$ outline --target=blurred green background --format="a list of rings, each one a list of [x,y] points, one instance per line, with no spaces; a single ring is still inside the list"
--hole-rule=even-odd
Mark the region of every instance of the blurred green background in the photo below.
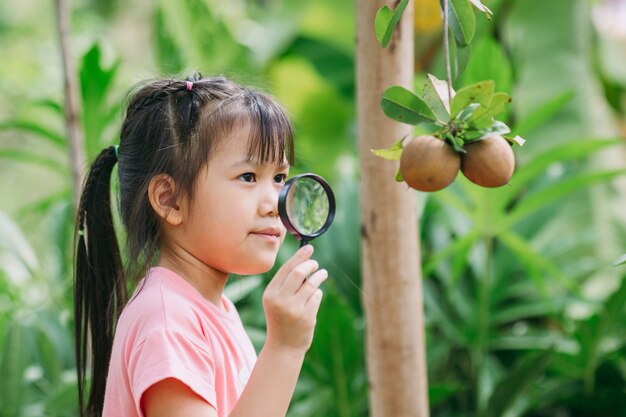
[[[423,262],[430,406],[432,416],[626,416],[626,268],[611,266],[626,250],[626,155],[623,142],[626,132],[626,2],[621,0],[485,0],[495,14],[491,23],[477,13],[478,26],[467,68],[455,82],[455,88],[484,79],[495,79],[497,91],[507,91],[513,98],[505,121],[529,141],[523,148],[516,147],[517,169],[510,186],[487,190],[472,185],[460,176],[449,189],[428,195],[409,190],[418,201]],[[126,90],[143,79],[200,72],[206,75],[222,74],[271,92],[286,106],[296,125],[296,164],[292,173],[314,171],[329,179],[339,202],[336,220],[328,234],[316,241],[317,258],[330,272],[313,346],[307,357],[289,416],[368,416],[363,308],[369,297],[360,290],[359,171],[355,114],[355,14],[359,2],[246,0],[117,1],[80,0],[71,2],[71,44],[80,83],[83,132],[89,160],[103,147],[116,143]],[[63,83],[53,1],[8,1],[0,2],[0,318],[0,416],[69,416],[77,414],[72,332],[71,265],[73,232],[71,181],[63,113]],[[437,0],[414,0],[416,37],[415,84],[418,91],[428,71],[443,79],[441,24]],[[264,317],[260,300],[267,276],[233,278],[227,287],[257,348],[264,340]],[[298,246],[289,238],[280,253],[281,261]]]

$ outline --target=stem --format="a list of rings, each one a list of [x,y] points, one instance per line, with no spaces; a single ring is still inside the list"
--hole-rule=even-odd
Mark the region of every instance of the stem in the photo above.
[[[491,320],[490,307],[492,287],[492,261],[493,237],[487,232],[483,237],[484,248],[485,252],[484,257],[484,266],[483,277],[476,277],[479,283],[478,298],[477,342],[474,348],[474,373],[476,380],[476,386],[480,387],[481,383],[481,370],[485,365],[488,348],[488,344],[490,324]],[[481,397],[481,390],[478,388],[476,392],[476,402],[478,415],[483,415],[487,407],[486,399]]]
[[[450,58],[449,47],[449,34],[448,11],[448,0],[443,0],[443,29],[444,55],[446,71],[446,77],[448,92],[448,97],[450,109],[452,104],[452,87]]]
[[[71,56],[68,36],[69,30],[69,20],[67,10],[67,5],[65,0],[56,0],[57,27],[58,31],[61,56],[63,67],[65,102],[65,113],[66,125],[69,141],[69,153],[72,172],[74,205],[77,209],[82,183],[82,171],[85,164],[84,147],[84,141],[81,132],[79,119],[78,90],[76,78],[76,73]]]

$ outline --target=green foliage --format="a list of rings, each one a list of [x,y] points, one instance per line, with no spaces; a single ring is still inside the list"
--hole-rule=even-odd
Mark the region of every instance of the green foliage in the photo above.
[[[464,87],[455,93],[447,83],[428,73],[421,97],[400,86],[389,87],[384,93],[380,105],[385,115],[396,121],[414,125],[423,124],[435,126],[434,136],[448,142],[458,153],[466,153],[463,144],[481,140],[492,135],[504,135],[511,132],[510,128],[503,122],[494,118],[505,111],[505,104],[510,103],[510,97],[505,93],[495,93],[493,80],[483,81]],[[398,160],[402,153],[402,142],[396,142],[390,148],[371,150],[376,155],[387,159]],[[521,146],[526,141],[517,135],[512,141]],[[396,180],[401,181],[401,174],[397,173]]]
[[[451,116],[450,105],[450,100],[447,82],[438,79],[431,74],[428,74],[422,92],[422,98],[430,109],[436,115],[437,121],[445,123],[449,121]],[[450,94],[454,94],[451,89]]]
[[[403,144],[404,138],[392,144],[389,148],[383,149],[376,149],[371,151],[376,155],[389,160],[400,160],[402,154],[403,148]]]
[[[374,25],[376,37],[383,48],[387,47],[390,41],[394,31],[408,3],[408,0],[401,0],[394,12],[388,6],[384,6],[377,12]]]
[[[381,100],[381,107],[384,113],[391,118],[397,121],[413,125],[424,122],[436,120],[433,112],[422,99],[410,91],[400,86],[392,86],[385,91]]]
[[[282,54],[281,58],[291,57],[296,56],[304,58],[312,64],[317,72],[328,82],[346,98],[352,100],[354,96],[355,85],[354,84],[354,60],[352,56],[331,43],[322,39],[318,39],[308,36],[298,35]]]
[[[446,84],[429,75],[420,96],[397,88],[384,96],[386,112],[404,115],[406,121],[447,122],[451,119],[480,121],[490,119],[514,91],[514,101],[498,117],[517,134],[533,138],[517,155],[517,169],[509,186],[493,190],[480,189],[460,177],[451,188],[427,196],[418,194],[426,313],[431,416],[472,416],[619,415],[615,405],[626,401],[623,382],[626,377],[624,336],[626,284],[622,269],[609,266],[624,250],[603,234],[604,208],[616,205],[611,193],[623,193],[613,180],[625,174],[623,168],[594,163],[594,159],[616,151],[622,142],[587,127],[605,127],[605,119],[595,119],[603,97],[585,97],[598,79],[582,70],[590,67],[579,41],[586,38],[580,2],[546,1],[539,9],[531,1],[489,1],[496,17],[493,22],[470,18],[464,2],[453,2],[450,18],[458,20],[453,39],[465,42],[473,31],[472,49],[452,44],[458,71],[455,96],[450,107]],[[140,59],[168,74],[200,69],[207,74],[226,72],[266,87],[284,103],[296,121],[297,172],[313,170],[330,179],[339,209],[330,232],[316,241],[316,259],[330,271],[313,346],[307,357],[289,415],[293,417],[324,416],[364,416],[368,414],[363,305],[371,298],[361,287],[359,201],[354,122],[354,58],[349,37],[353,8],[328,0],[309,3],[287,1],[283,9],[269,3],[244,2],[228,10],[212,1],[187,0],[177,3],[162,1],[150,6],[143,30],[153,35],[145,50],[154,52],[154,64],[143,54]],[[72,216],[69,166],[60,162],[67,153],[61,99],[42,88],[31,78],[28,100],[0,121],[2,139],[0,171],[6,165],[41,169],[48,177],[62,180],[60,188],[41,184],[40,199],[25,200],[31,190],[11,196],[19,208],[9,215],[0,213],[0,416],[66,416],[77,415],[72,336],[71,291]],[[94,12],[86,10],[80,15],[90,24],[80,43],[90,45],[77,54],[80,70],[82,119],[89,157],[117,140],[123,94],[140,72],[126,55],[103,40],[92,43]],[[265,339],[261,294],[272,272],[260,277],[234,278],[226,290],[237,306],[256,347],[260,347]],[[483,79],[495,82],[490,94],[468,101],[464,99]],[[279,265],[298,245],[288,238],[280,254]],[[402,12],[398,6],[382,32],[389,39],[393,19]],[[395,143],[385,157],[398,160],[401,141]],[[608,229],[625,230],[622,221],[611,217]],[[122,17],[112,11],[103,18],[109,24]],[[489,15],[482,2],[464,1]],[[436,62],[426,72],[442,74]],[[601,189],[609,189],[608,197],[597,196]],[[601,287],[603,293],[588,293],[592,287]],[[3,23],[2,33],[15,30]]]
[[[448,16],[451,30],[454,35],[456,42],[459,46],[466,46],[470,44],[474,36],[476,24],[475,15],[469,0],[440,0],[441,4],[444,1],[448,1]]]
[[[496,417],[503,416],[519,398],[523,396],[531,383],[535,381],[545,370],[551,355],[551,351],[547,350],[536,354],[530,354],[521,358],[518,363],[514,365],[511,373],[502,379],[494,390],[490,398],[485,414],[486,417]]]
[[[119,118],[121,106],[121,100],[119,96],[111,98],[110,96],[113,89],[113,84],[119,65],[119,60],[107,68],[102,65],[101,50],[99,44],[95,44],[83,55],[79,74],[83,113],[82,122],[85,140],[87,155],[94,156],[104,147],[114,143],[116,132],[109,129]]]

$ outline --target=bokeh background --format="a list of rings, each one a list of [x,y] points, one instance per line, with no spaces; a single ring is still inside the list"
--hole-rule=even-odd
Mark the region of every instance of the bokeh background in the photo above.
[[[491,23],[477,12],[477,30],[467,68],[454,82],[456,88],[485,79],[495,79],[497,91],[507,91],[514,99],[503,119],[529,142],[516,150],[517,170],[509,186],[494,190],[479,189],[460,176],[449,189],[431,194],[414,193],[417,200],[423,263],[430,407],[433,416],[626,416],[626,267],[612,266],[626,250],[626,0],[492,0],[483,2],[495,12]],[[88,160],[104,147],[116,143],[126,91],[137,82],[150,78],[188,75],[197,70],[206,75],[222,74],[272,93],[286,106],[296,125],[296,164],[292,173],[314,171],[327,178],[335,190],[339,209],[332,230],[316,242],[318,260],[330,271],[313,347],[308,354],[289,416],[368,416],[363,304],[370,300],[360,287],[359,166],[355,113],[355,13],[360,3],[329,0],[156,0],[76,0],[71,2],[71,47],[80,86],[81,125]],[[0,11],[0,416],[77,416],[72,329],[72,266],[73,228],[71,172],[63,113],[63,77],[53,1],[3,0]],[[415,90],[420,90],[427,72],[444,79],[441,19],[437,0],[415,0]],[[227,287],[257,348],[264,341],[264,316],[260,300],[267,276],[234,277]],[[282,260],[298,246],[288,238],[280,254]]]

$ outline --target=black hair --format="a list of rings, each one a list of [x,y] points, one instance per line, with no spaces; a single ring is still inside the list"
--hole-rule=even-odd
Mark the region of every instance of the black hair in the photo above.
[[[130,96],[121,130],[119,148],[111,147],[104,149],[94,160],[84,183],[77,214],[74,290],[76,351],[80,416],[101,417],[110,357],[117,319],[128,299],[132,279],[142,276],[158,255],[161,238],[161,218],[153,210],[148,197],[148,187],[152,178],[165,173],[176,183],[179,195],[192,199],[197,174],[210,160],[221,140],[226,139],[235,126],[250,126],[248,157],[261,162],[282,163],[285,158],[292,165],[294,159],[292,126],[284,110],[268,95],[240,85],[222,77],[201,78],[197,75],[186,80],[156,80],[139,85]],[[118,162],[120,216],[126,232],[128,263],[124,266],[115,233],[111,202],[111,175]],[[91,381],[87,402],[85,397],[89,364]]]

